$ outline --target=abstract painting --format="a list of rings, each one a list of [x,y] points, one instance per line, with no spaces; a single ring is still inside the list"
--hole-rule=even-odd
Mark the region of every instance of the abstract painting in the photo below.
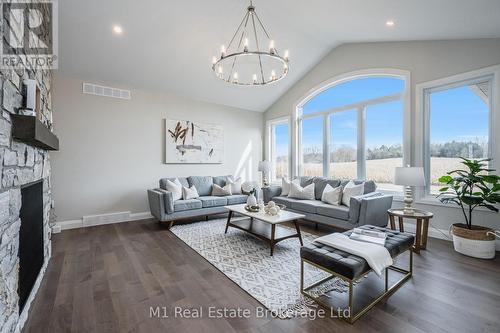
[[[223,129],[220,125],[180,120],[176,120],[166,119],[166,164],[191,163],[217,164],[223,162],[224,152],[224,140]]]

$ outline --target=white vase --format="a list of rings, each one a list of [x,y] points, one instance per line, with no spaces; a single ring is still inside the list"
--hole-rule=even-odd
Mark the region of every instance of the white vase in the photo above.
[[[250,194],[247,199],[247,204],[248,206],[252,206],[257,205],[257,200],[254,194]]]

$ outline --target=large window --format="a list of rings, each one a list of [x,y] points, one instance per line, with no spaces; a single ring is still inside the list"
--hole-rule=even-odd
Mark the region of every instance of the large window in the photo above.
[[[394,181],[394,169],[403,165],[403,104],[401,100],[381,104],[371,105],[366,108],[365,134],[366,146],[366,179],[372,179],[376,181],[379,188],[391,191],[402,192],[402,186],[393,185]]]
[[[290,132],[289,124],[288,120],[280,120],[271,123],[269,127],[270,131],[270,150],[271,172],[271,181],[276,181],[281,179],[281,178],[289,176],[290,159],[289,154],[290,148],[289,144]]]
[[[330,127],[330,160],[329,175],[334,178],[343,179],[355,179],[357,176],[357,125],[358,111],[355,109],[333,113],[329,115]]]
[[[302,120],[302,164],[301,173],[305,176],[323,176],[323,129],[324,125],[323,124],[324,118],[320,116],[318,117],[310,118]]]
[[[325,176],[344,179],[373,179],[381,189],[400,192],[401,188],[393,185],[394,168],[403,165],[403,151],[404,99],[405,80],[397,77],[370,77],[351,80],[335,85],[311,98],[302,106],[300,113],[301,139],[299,143],[302,154],[300,173],[307,176]]]
[[[492,78],[486,78],[469,80],[466,82],[454,83],[426,90],[427,112],[429,121],[428,126],[429,140],[428,148],[427,172],[430,194],[436,194],[440,188],[438,178],[450,171],[460,168],[460,157],[472,159],[489,158],[490,101]]]

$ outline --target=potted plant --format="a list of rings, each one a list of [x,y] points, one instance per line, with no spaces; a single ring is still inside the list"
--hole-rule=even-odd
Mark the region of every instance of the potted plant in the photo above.
[[[471,160],[461,157],[464,168],[451,171],[446,175],[439,178],[440,183],[446,184],[446,186],[440,189],[440,201],[444,203],[456,203],[461,209],[466,223],[456,223],[451,226],[452,230],[454,249],[458,252],[473,257],[487,259],[494,258],[495,254],[495,235],[492,229],[473,224],[473,212],[478,207],[483,207],[496,213],[500,210],[494,205],[500,203],[500,177],[491,173],[496,170],[487,168],[487,163],[490,159]]]

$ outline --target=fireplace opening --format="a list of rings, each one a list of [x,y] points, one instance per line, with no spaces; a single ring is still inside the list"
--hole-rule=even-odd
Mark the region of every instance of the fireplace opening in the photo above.
[[[21,313],[34,285],[40,271],[43,265],[44,257],[43,230],[43,180],[25,185],[21,187],[21,204],[20,217],[21,221],[19,237],[19,282],[18,286],[19,304],[19,313]]]

